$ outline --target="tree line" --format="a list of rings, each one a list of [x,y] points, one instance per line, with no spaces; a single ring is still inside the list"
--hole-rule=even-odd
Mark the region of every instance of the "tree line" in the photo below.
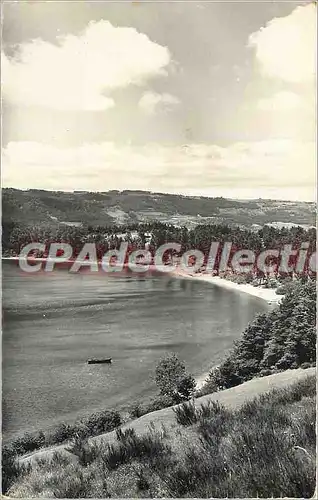
[[[109,250],[118,249],[124,240],[128,243],[127,255],[137,249],[142,249],[146,246],[153,256],[157,248],[166,243],[178,243],[182,246],[179,254],[195,249],[200,250],[204,255],[206,265],[212,241],[220,243],[220,247],[216,257],[216,263],[220,260],[223,244],[229,241],[232,245],[230,259],[237,250],[247,249],[253,251],[257,255],[266,249],[282,249],[284,245],[290,244],[295,249],[299,250],[302,243],[308,242],[308,256],[316,251],[316,232],[315,228],[305,229],[299,226],[276,228],[267,225],[258,230],[251,230],[225,225],[199,225],[192,229],[159,222],[152,222],[140,224],[97,226],[90,225],[78,227],[59,224],[55,226],[39,225],[30,225],[22,226],[13,222],[3,222],[2,232],[3,250],[3,256],[13,256],[18,255],[23,247],[32,242],[40,242],[45,244],[48,250],[51,243],[61,242],[71,244],[73,251],[73,258],[77,257],[85,243],[95,243],[97,251],[97,255],[99,259]],[[47,250],[41,253],[37,251],[36,256],[43,257],[47,256]],[[167,252],[164,257],[169,260],[174,252]],[[297,254],[291,258],[291,265],[297,260]],[[257,268],[253,272],[258,274]]]

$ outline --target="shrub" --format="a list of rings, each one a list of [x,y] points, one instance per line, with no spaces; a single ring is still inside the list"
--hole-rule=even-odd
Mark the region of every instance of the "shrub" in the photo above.
[[[75,475],[74,473],[69,476],[67,480],[61,480],[57,481],[54,487],[54,494],[55,498],[63,498],[61,499],[70,498],[89,498],[91,493],[92,485],[95,478],[94,473],[90,472],[86,473],[82,470],[78,470]]]
[[[226,473],[226,469],[220,456],[214,456],[212,461],[210,455],[205,448],[193,447],[192,445],[186,452],[184,460],[176,465],[173,469],[167,471],[165,481],[168,487],[169,491],[171,497],[197,497],[195,498],[210,497],[206,493],[206,488],[212,482],[217,484],[223,478]]]
[[[292,281],[288,281],[283,283],[279,286],[278,286],[276,290],[276,294],[280,295],[284,295],[292,290],[292,289],[294,285]]]
[[[159,433],[149,432],[149,433],[139,436],[133,433],[125,438],[123,442],[122,440],[115,444],[107,445],[106,450],[102,455],[101,459],[108,469],[111,470],[118,468],[119,466],[127,463],[134,459],[138,459],[141,460],[146,458],[151,462],[157,461],[162,455],[171,453],[171,447],[165,443]]]
[[[169,407],[175,404],[175,400],[170,396],[166,395],[158,395],[149,402],[145,407],[144,414],[154,412],[152,411],[157,411],[161,409]]]
[[[172,406],[176,403],[176,400],[170,396],[161,394],[159,394],[146,403],[142,404],[136,403],[131,407],[129,411],[129,415],[131,419],[135,419],[140,417],[144,415],[158,410]]]
[[[101,445],[93,444],[88,443],[87,439],[82,439],[76,436],[70,446],[66,448],[67,451],[78,457],[79,464],[85,467],[95,461],[100,456],[101,450]]]
[[[131,419],[135,419],[140,417],[145,414],[145,410],[140,403],[134,403],[129,410],[129,415]]]
[[[64,442],[70,439],[74,436],[74,428],[70,425],[63,422],[49,433],[48,445],[49,444],[59,444]]]
[[[95,436],[103,433],[108,432],[121,425],[121,415],[116,411],[101,411],[79,420],[72,425],[63,422],[56,427],[45,432],[41,431],[30,433],[26,433],[22,436],[16,438],[9,443],[15,454],[20,456],[44,447],[64,443],[75,439],[84,439],[91,436]]]
[[[22,436],[18,437],[11,441],[10,445],[15,451],[17,455],[21,455],[30,452],[34,451],[36,449],[43,447],[45,444],[45,436],[43,432],[39,431],[34,433],[26,433]]]
[[[3,446],[2,451],[2,462],[1,460],[2,468],[2,492],[5,494],[9,489],[12,485],[22,473],[26,472],[26,467],[19,464],[17,460],[16,450],[11,446]]]
[[[192,425],[197,422],[198,418],[198,416],[197,411],[193,402],[189,403],[184,403],[180,405],[175,408],[173,408],[173,412],[175,413],[177,423],[181,425],[186,426]]]
[[[198,411],[199,419],[203,419],[210,418],[215,417],[213,416],[222,414],[224,418],[229,416],[229,411],[218,401],[209,401],[206,403],[204,403],[200,405],[197,411]]]
[[[272,374],[272,369],[262,369],[261,371],[260,369],[259,376],[262,377],[267,376]]]
[[[120,414],[116,411],[110,411],[106,410],[98,412],[92,414],[87,417],[82,418],[80,421],[81,424],[87,427],[90,436],[95,436],[112,430],[121,425],[121,418]]]
[[[141,491],[145,491],[149,489],[150,488],[150,484],[148,480],[145,475],[144,471],[142,470],[138,471],[137,472],[137,488]]]
[[[135,438],[136,434],[135,431],[136,430],[132,428],[128,428],[124,430],[120,429],[122,428],[117,428],[119,429],[116,429],[116,435],[117,441],[126,442],[128,439]]]
[[[198,422],[202,423],[207,421],[211,422],[215,418],[217,417],[223,420],[229,416],[229,411],[222,405],[217,401],[211,401],[196,407],[194,402],[188,403],[190,402],[184,403],[172,409],[175,414],[177,423],[184,426],[187,426],[195,424]]]
[[[277,389],[260,396],[260,401],[268,400],[269,399],[277,404],[283,404],[296,402],[300,400],[305,397],[312,397],[316,395],[316,379],[315,375],[311,375],[296,382],[287,388]]]
[[[209,373],[206,385],[214,390],[212,392],[225,389],[238,385],[243,382],[242,378],[238,373],[238,366],[237,362],[231,354],[223,363],[214,369]]]

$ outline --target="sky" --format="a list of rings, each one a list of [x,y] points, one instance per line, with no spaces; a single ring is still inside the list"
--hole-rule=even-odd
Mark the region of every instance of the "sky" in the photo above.
[[[121,0],[117,2],[59,1],[4,2],[3,6],[2,55],[2,186],[70,191],[75,190],[98,191],[133,189],[196,195],[242,198],[268,198],[313,201],[316,193],[315,92],[316,64],[316,5],[306,2],[223,1],[209,2],[154,2]]]

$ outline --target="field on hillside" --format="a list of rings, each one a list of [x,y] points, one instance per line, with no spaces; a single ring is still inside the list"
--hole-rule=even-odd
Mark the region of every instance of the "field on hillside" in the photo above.
[[[268,223],[292,223],[307,226],[315,225],[315,203],[297,202],[274,200],[236,200],[219,197],[213,198],[194,196],[186,196],[163,193],[153,193],[145,191],[124,191],[90,192],[81,191],[69,192],[60,192],[31,189],[24,191],[11,188],[2,190],[2,211],[4,223],[12,222],[19,225],[44,223],[53,226],[59,223],[68,225],[89,224],[99,225],[122,224],[132,224],[142,222],[157,221],[192,227],[198,224],[239,224],[250,228],[252,219],[254,224],[262,225]]]

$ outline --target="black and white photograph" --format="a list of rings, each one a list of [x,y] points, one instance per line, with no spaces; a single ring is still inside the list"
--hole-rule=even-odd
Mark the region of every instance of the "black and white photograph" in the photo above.
[[[100,0],[6,1],[1,2],[1,128],[2,431],[1,476],[3,498],[77,499],[82,498],[289,498],[316,499],[316,214],[316,114],[317,2],[292,0],[170,0]]]

